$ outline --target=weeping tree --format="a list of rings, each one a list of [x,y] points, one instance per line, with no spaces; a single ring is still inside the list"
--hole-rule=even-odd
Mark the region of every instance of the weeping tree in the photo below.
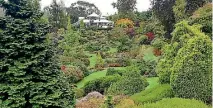
[[[51,46],[46,43],[46,36],[48,28],[47,24],[40,21],[42,14],[40,10],[35,8],[29,0],[6,0],[8,1],[1,0],[0,3],[1,7],[3,7],[5,11],[5,17],[0,18],[0,107],[3,108],[61,108],[74,108],[74,94],[71,88],[67,82],[62,72],[60,71],[56,61],[57,60],[54,55],[54,51]]]

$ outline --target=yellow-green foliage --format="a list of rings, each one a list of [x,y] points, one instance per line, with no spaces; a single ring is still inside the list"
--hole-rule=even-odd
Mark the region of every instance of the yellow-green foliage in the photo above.
[[[183,20],[187,17],[185,13],[186,1],[187,0],[176,0],[175,3],[174,7],[173,5],[173,10],[175,17],[176,22],[179,22]]]
[[[169,98],[174,97],[174,95],[170,85],[168,84],[163,84],[165,85],[160,85],[150,89],[145,90],[140,93],[134,94],[136,95],[131,96],[131,100],[132,99],[137,103],[146,103],[155,102],[160,100],[164,98]]]
[[[171,99],[164,99],[160,101],[159,101],[156,103],[151,103],[143,105],[143,107],[141,108],[211,108],[203,103],[203,102],[192,99],[193,100],[185,99],[177,98],[173,98]]]
[[[131,68],[131,71],[129,68],[128,72],[123,75],[125,76],[122,76],[122,79],[111,85],[110,88],[109,88],[107,93],[111,95],[120,95],[124,94],[127,95],[131,95],[135,93],[137,93],[144,90],[148,85],[148,83],[146,79],[141,76],[139,72],[135,71],[135,69]]]
[[[169,83],[170,81],[171,68],[172,68],[175,61],[174,59],[176,56],[179,49],[183,47],[183,46],[187,44],[188,40],[193,37],[195,37],[195,33],[192,31],[197,31],[201,32],[199,28],[200,27],[196,25],[190,26],[187,21],[181,21],[181,22],[176,24],[175,27],[176,27],[172,34],[173,38],[172,36],[171,44],[165,45],[163,48],[163,52],[162,59],[160,59],[157,65],[156,69],[157,75],[158,73],[160,83],[164,84],[165,83]]]
[[[174,93],[175,91],[176,96],[183,98],[193,98],[204,101],[208,101],[211,96],[211,91],[212,62],[212,43],[210,38],[204,34],[199,31],[193,30],[192,31],[194,34],[196,36],[188,40],[187,44],[186,44],[179,50],[177,55],[174,60],[175,61],[173,67],[171,77],[171,83]]]

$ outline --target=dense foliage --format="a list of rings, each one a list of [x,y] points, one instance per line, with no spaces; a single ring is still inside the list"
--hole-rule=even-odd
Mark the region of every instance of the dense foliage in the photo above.
[[[121,79],[120,75],[112,75],[114,76],[109,76],[95,80],[89,82],[85,84],[84,88],[83,88],[85,93],[89,93],[93,91],[97,91],[103,94],[106,92],[106,91],[110,86],[111,85],[116,82],[120,80]]]
[[[138,93],[132,96],[131,95],[131,99],[132,99],[137,103],[153,103],[157,101],[162,100],[164,98],[170,98],[174,97],[174,94],[170,85],[168,84],[163,84],[165,85],[160,85],[150,89],[142,91],[141,93]]]
[[[154,103],[145,104],[143,107],[144,108],[211,108],[203,103],[204,102],[198,101],[193,99],[193,100],[186,99],[176,98],[173,98],[169,99],[164,99],[158,102]]]
[[[195,29],[196,30],[193,30],[194,34],[196,37],[189,39],[189,40],[185,46],[179,50],[177,56],[176,56],[174,65],[172,70],[171,83],[173,89],[176,95],[176,96],[184,98],[193,98],[204,101],[208,101],[208,100],[211,96],[211,91],[212,67],[211,62],[212,64],[212,58],[211,60],[212,52],[211,41],[209,37],[200,32]]]
[[[193,24],[198,24],[202,25],[202,32],[206,33],[206,35],[208,35],[211,39],[212,37],[212,3],[209,3],[207,4],[202,7],[201,7],[193,13],[193,14],[190,18],[190,23]]]
[[[135,93],[139,92],[145,89],[148,85],[148,84],[145,78],[142,77],[139,73],[139,72],[132,70],[131,72],[129,69],[130,72],[125,73],[122,78],[122,79],[111,85],[107,92],[109,94],[116,95],[120,95],[124,94],[127,95],[131,95]]]
[[[40,22],[42,14],[38,8],[37,9],[27,0],[9,0],[6,2],[1,0],[1,5],[5,10],[5,17],[0,19],[1,28],[0,37],[0,74],[0,106],[4,108],[21,108],[44,107],[55,107],[59,108],[70,107],[70,108],[74,107],[74,94],[69,84],[60,70],[55,58],[53,48],[46,43],[46,36],[48,28],[47,24]]]

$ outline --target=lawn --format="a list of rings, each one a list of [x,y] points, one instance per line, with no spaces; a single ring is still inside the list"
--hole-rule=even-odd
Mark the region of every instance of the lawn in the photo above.
[[[95,72],[84,78],[84,79],[77,83],[77,87],[80,88],[82,88],[85,84],[86,82],[91,81],[95,79],[102,78],[100,77],[105,77],[107,72],[107,69],[106,69],[102,71]],[[116,70],[124,70],[128,67],[115,67]]]
[[[105,70],[101,71],[95,72],[84,78],[84,79],[77,83],[77,87],[80,88],[82,88],[86,82],[96,79],[103,77],[107,76],[106,75],[107,70]]]
[[[158,80],[160,78],[156,77],[151,77],[153,78],[147,78],[147,80],[149,84],[149,85],[146,89],[146,90],[149,89],[153,88],[159,85]]]

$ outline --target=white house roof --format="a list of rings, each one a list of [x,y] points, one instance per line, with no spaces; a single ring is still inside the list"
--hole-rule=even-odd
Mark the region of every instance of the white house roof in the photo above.
[[[103,23],[111,23],[113,22],[105,19],[100,19],[102,20],[94,20],[95,23],[101,22],[100,23],[102,22]]]
[[[87,17],[98,17],[100,16],[95,13],[92,14]]]
[[[84,19],[83,22],[85,23],[89,23],[90,21],[91,20]]]

